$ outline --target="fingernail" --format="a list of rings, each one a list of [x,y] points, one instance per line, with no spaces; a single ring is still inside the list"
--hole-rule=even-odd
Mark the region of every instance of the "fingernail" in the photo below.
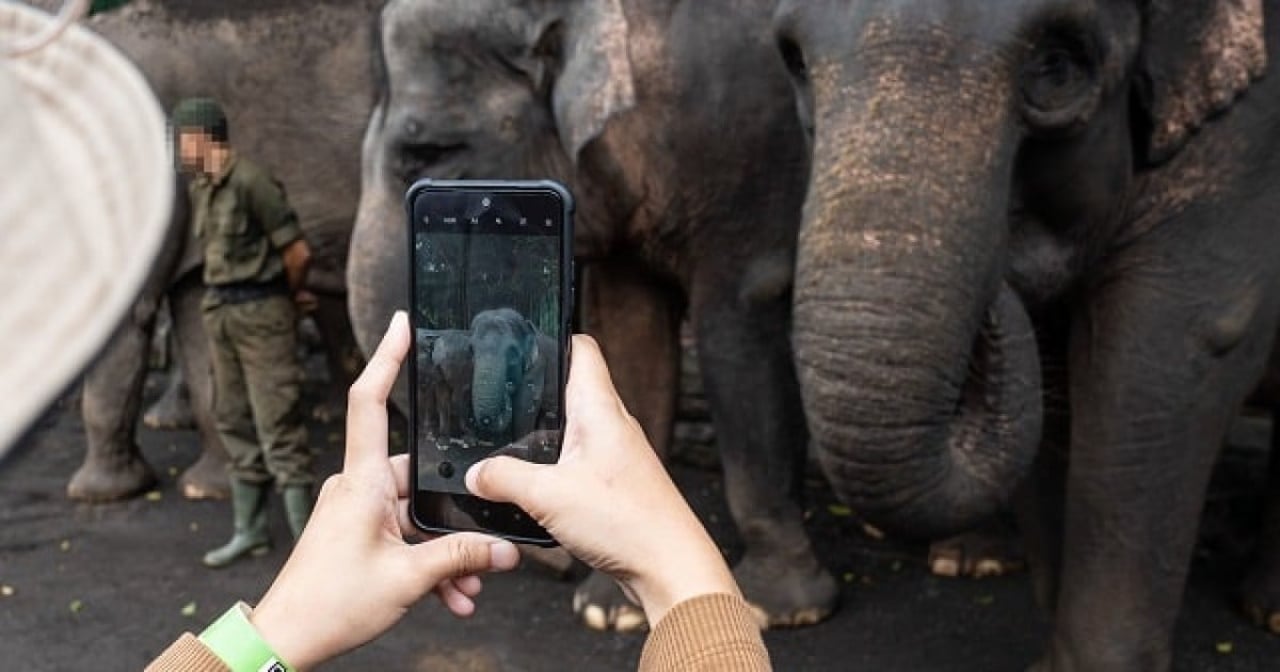
[[[515,568],[519,560],[519,552],[515,545],[507,541],[497,541],[490,544],[491,565],[494,570],[509,570]]]
[[[399,320],[407,319],[407,313],[403,310],[396,310],[393,315],[391,322],[393,324]]]
[[[473,494],[478,494],[477,489],[477,484],[479,476],[479,471],[483,468],[484,460],[474,464],[467,470],[464,476],[464,484],[467,490]]]

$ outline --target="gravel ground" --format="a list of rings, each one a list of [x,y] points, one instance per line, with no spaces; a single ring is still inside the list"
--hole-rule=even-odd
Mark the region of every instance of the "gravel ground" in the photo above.
[[[63,496],[66,481],[83,456],[83,430],[73,408],[53,412],[41,430],[0,469],[0,587],[0,670],[138,670],[183,630],[198,630],[237,599],[256,600],[286,557],[287,544],[265,556],[217,572],[201,568],[198,557],[229,534],[229,514],[225,503],[185,501],[175,489],[176,474],[198,454],[195,432],[139,432],[144,452],[163,480],[149,496],[124,503],[92,506],[72,503]],[[923,546],[868,539],[817,479],[810,479],[811,529],[822,558],[843,581],[843,608],[818,627],[768,633],[766,638],[778,670],[935,670],[983,672],[1024,669],[1038,654],[1047,626],[1034,607],[1026,576],[971,581],[934,578],[925,569]],[[386,637],[327,666],[333,670],[406,670],[459,671],[617,670],[634,668],[643,641],[641,636],[592,633],[579,626],[570,611],[572,586],[533,566],[487,580],[478,615],[467,621],[457,621],[432,604],[422,604]],[[1177,670],[1280,670],[1280,638],[1267,635],[1240,618],[1228,598],[1249,543],[1243,530],[1256,515],[1263,455],[1256,450],[1230,450],[1217,478],[1177,633]],[[674,476],[731,556],[739,550],[728,520],[707,428],[692,419],[682,426]],[[337,469],[342,446],[342,426],[314,424],[311,429],[323,473]],[[273,509],[275,538],[288,539],[279,504]],[[1243,436],[1252,441],[1260,430],[1245,428]]]

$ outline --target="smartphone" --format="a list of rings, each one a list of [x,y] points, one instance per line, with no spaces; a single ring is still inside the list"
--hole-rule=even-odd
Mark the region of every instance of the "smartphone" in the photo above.
[[[422,180],[411,186],[406,195],[410,253],[410,316],[413,338],[409,370],[411,481],[411,520],[427,532],[482,531],[518,542],[550,546],[557,542],[516,505],[492,503],[470,494],[464,482],[466,471],[478,461],[499,453],[541,463],[554,463],[559,459],[565,423],[564,392],[568,369],[573,293],[572,245],[574,204],[570,192],[557,182],[543,181]]]

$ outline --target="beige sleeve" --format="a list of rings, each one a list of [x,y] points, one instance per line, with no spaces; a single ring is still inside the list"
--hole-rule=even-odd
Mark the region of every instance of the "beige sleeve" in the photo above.
[[[772,669],[759,629],[748,605],[742,598],[725,593],[697,597],[678,604],[658,623],[649,636],[642,652],[639,668],[642,672],[766,672]]]
[[[145,668],[146,672],[232,672],[225,664],[191,633],[185,633]]]

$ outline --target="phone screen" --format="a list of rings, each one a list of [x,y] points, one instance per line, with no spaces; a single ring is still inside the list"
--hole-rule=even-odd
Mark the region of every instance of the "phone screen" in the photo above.
[[[542,183],[481,184],[435,183],[410,190],[411,242],[411,321],[414,332],[411,428],[416,479],[415,516],[428,529],[482,529],[517,537],[542,539],[546,535],[515,507],[491,504],[470,495],[464,481],[466,471],[478,461],[500,452],[536,462],[552,463],[558,460],[564,424],[563,407],[568,321],[567,193]]]

